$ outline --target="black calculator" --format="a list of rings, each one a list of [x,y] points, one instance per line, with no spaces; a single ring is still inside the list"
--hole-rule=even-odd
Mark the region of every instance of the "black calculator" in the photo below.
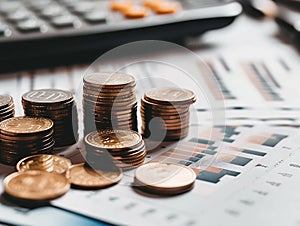
[[[168,0],[162,5],[151,7],[151,3],[155,3],[155,0],[115,0],[111,1],[105,0],[0,0],[0,71],[6,71],[63,65],[91,61],[105,51],[119,45],[138,40],[154,40],[181,41],[186,37],[195,36],[210,30],[222,28],[230,24],[242,12],[241,4],[231,0]],[[139,10],[148,9],[146,14],[138,14]],[[128,8],[122,8],[122,4],[128,4]],[[157,0],[158,5],[165,0]]]

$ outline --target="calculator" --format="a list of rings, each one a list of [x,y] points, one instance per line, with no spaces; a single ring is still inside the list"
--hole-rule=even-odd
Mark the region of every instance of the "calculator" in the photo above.
[[[102,0],[0,0],[0,71],[12,71],[42,67],[47,67],[92,61],[102,53],[116,46],[139,40],[162,40],[180,42],[186,37],[199,35],[209,30],[222,28],[230,24],[243,11],[240,4],[231,0],[165,0],[168,4],[163,6],[177,6],[177,8],[153,8],[150,3],[156,1],[118,0],[112,1]],[[131,5],[131,14],[126,13],[116,7],[126,3]],[[142,9],[148,10],[143,14],[133,14]]]

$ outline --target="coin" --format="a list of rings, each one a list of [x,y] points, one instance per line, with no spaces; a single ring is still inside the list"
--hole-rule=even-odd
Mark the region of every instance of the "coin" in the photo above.
[[[156,88],[153,88],[147,91],[146,92],[144,98],[149,101],[160,104],[169,105],[170,103],[175,104],[184,104],[182,103],[190,104],[195,102],[195,95],[192,91],[185,89],[173,87],[160,87]]]
[[[84,126],[84,134],[94,131],[96,126],[99,129],[113,129],[132,129],[137,130],[137,119],[136,115],[137,109],[137,103],[135,95],[135,87],[136,83],[133,76],[124,73],[104,72],[88,74],[83,77],[83,104]]]
[[[26,93],[22,96],[22,100],[28,102],[32,104],[51,104],[64,103],[70,101],[72,98],[73,100],[73,95],[69,92],[63,90],[53,89],[38,89],[40,90],[36,90],[30,91]]]
[[[142,138],[140,134],[134,131],[115,130],[111,130],[110,129],[106,130],[94,131],[85,137],[85,141],[88,145],[93,146],[97,148],[110,149],[118,149],[131,148],[137,146],[142,140]]]
[[[102,73],[97,73],[89,74],[84,76],[84,83],[89,85],[98,87],[100,86],[104,87],[111,86],[116,88],[118,87],[122,87],[127,86],[132,84],[133,85],[135,84],[135,80],[134,77],[128,74],[117,72],[119,73],[113,72],[100,72]]]
[[[144,189],[149,192],[156,193],[156,194],[173,195],[181,193],[186,191],[192,188],[194,184],[196,179],[196,175],[194,171],[190,168],[182,165],[171,163],[156,162],[152,162],[143,165],[138,168],[135,172],[135,182],[139,188]]]
[[[1,133],[10,135],[13,134],[31,134],[43,132],[52,130],[53,124],[52,120],[44,118],[30,117],[14,117],[1,122],[0,125],[0,131]]]
[[[102,188],[110,186],[117,183],[121,180],[122,176],[122,172],[119,168],[115,167],[114,171],[107,171],[95,170],[89,167],[87,167],[83,162],[82,164],[78,164],[74,165],[70,168],[69,177],[70,183],[73,185],[84,188]]]
[[[25,115],[29,116],[42,117],[48,118],[52,120],[54,124],[54,138],[56,142],[54,147],[61,147],[69,145],[76,143],[76,140],[78,136],[78,127],[77,110],[75,102],[72,93],[69,91],[54,89],[41,89],[39,90],[33,90],[23,95],[22,98],[23,107]]]
[[[7,95],[0,95],[0,122],[10,118],[14,117],[15,111],[13,99],[11,96]]]
[[[196,97],[192,91],[184,89],[169,87],[160,87],[158,88],[154,88],[149,90],[144,94],[144,98],[141,99],[141,106],[140,110],[142,121],[142,133],[144,137],[159,140],[163,140],[167,141],[176,140],[182,139],[188,135],[189,118],[189,109],[190,105],[196,101]],[[155,136],[151,136],[152,133]],[[163,136],[165,137],[158,137]]]
[[[142,163],[146,157],[146,153],[145,144],[140,134],[134,131],[130,130],[118,130],[105,129],[92,132],[85,137],[86,150],[87,154],[86,158],[91,166],[98,164],[105,159],[113,158],[115,165],[123,169],[129,167],[133,168]]]
[[[6,108],[13,103],[13,98],[11,96],[7,95],[0,95],[0,110],[3,110],[1,109]]]
[[[54,173],[43,171],[33,170],[29,170],[24,172],[16,172],[9,175],[4,179],[4,189],[7,194],[13,197],[20,199],[40,201],[45,200],[51,200],[59,197],[66,193],[70,188],[70,184],[65,176]]]
[[[68,159],[60,156],[54,155],[49,155],[41,154],[39,155],[33,155],[25,158],[21,160],[17,163],[16,168],[19,171],[36,170],[40,170],[44,169],[45,171],[58,173],[59,174],[66,174],[68,170],[71,165],[71,161]],[[49,160],[50,162],[52,164],[49,164]],[[47,166],[49,167],[45,167],[45,165]]]

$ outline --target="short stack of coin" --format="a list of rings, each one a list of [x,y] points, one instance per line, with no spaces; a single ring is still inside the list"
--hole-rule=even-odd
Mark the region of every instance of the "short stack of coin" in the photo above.
[[[26,117],[14,117],[0,122],[0,145],[1,149],[0,156],[0,161],[5,164],[11,165],[15,165],[19,160],[27,156],[38,154],[45,154],[52,153],[55,142],[53,138],[53,124],[52,120],[44,118]]]
[[[62,90],[54,89],[43,89],[39,90],[35,90],[25,93],[22,97],[22,102],[25,115],[28,116],[43,117],[51,119],[54,123],[54,131],[55,147],[61,147],[69,145],[76,143],[76,139],[78,138],[78,119],[76,107],[73,96],[71,92]]]
[[[23,172],[29,170],[38,170],[50,172],[53,172],[67,176],[68,176],[68,171],[71,165],[71,161],[68,159],[60,156],[47,154],[40,154],[36,155],[33,155],[26,157],[22,159],[17,163],[16,168],[18,171]]]
[[[84,119],[85,135],[92,131],[104,129],[110,129],[133,130],[137,131],[137,102],[135,92],[135,87],[136,83],[133,76],[123,73],[95,73],[91,74],[87,74],[83,80],[84,84],[83,89],[83,105]]]
[[[141,135],[135,131],[129,130],[114,130],[106,129],[92,132],[85,136],[85,141],[87,154],[86,159],[87,163],[91,166],[97,169],[102,166],[110,168],[109,164],[111,160],[114,164],[118,167],[124,170],[128,170],[139,166],[143,164],[146,156],[146,151],[144,142]]]
[[[14,117],[15,111],[13,99],[11,96],[7,95],[0,95],[0,122],[6,119]]]
[[[178,140],[183,138],[188,135],[189,127],[189,114],[190,116],[189,108],[196,100],[194,93],[192,91],[184,89],[172,87],[161,87],[157,88],[154,88],[147,91],[141,101],[142,132],[143,136],[167,141],[174,140]],[[157,136],[164,136],[162,137],[154,137]]]
[[[136,187],[146,192],[152,193],[160,195],[174,195],[186,192],[191,190],[194,186],[196,178],[196,174],[191,168],[181,165],[172,163],[156,162],[152,162],[142,165],[135,171],[135,175],[134,179]]]

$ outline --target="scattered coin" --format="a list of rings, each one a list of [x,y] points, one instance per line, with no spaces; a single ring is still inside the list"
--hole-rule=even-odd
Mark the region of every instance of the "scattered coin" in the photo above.
[[[78,136],[78,119],[76,105],[73,96],[71,92],[62,90],[54,89],[42,89],[26,92],[22,97],[22,102],[25,115],[29,116],[42,117],[50,118],[54,123],[54,131],[55,147],[60,147],[70,145],[76,143]]]
[[[69,169],[71,165],[71,161],[68,159],[60,156],[54,155],[44,154],[40,154],[38,155],[34,155],[26,157],[22,159],[17,163],[16,168],[17,170],[21,172],[29,170],[39,170],[58,173],[58,174],[67,175]]]
[[[135,174],[135,182],[137,187],[147,192],[163,195],[174,195],[178,194],[183,193],[192,189],[194,185],[196,179],[196,175],[194,171],[190,168],[182,165],[171,163],[156,162],[152,162],[143,165],[136,169]]]
[[[121,180],[122,176],[122,172],[119,168],[115,167],[114,170],[107,171],[101,170],[95,170],[89,167],[86,164],[82,163],[81,164],[77,164],[72,166],[70,169],[69,178],[70,182],[72,185],[84,188],[102,188],[110,186],[117,183]]]
[[[16,172],[9,175],[3,181],[4,185],[4,189],[7,194],[15,198],[27,200],[42,201],[47,200],[51,200],[59,197],[65,194],[70,188],[70,184],[66,177],[62,175],[57,174],[44,171],[34,170],[29,170],[24,172]]]

